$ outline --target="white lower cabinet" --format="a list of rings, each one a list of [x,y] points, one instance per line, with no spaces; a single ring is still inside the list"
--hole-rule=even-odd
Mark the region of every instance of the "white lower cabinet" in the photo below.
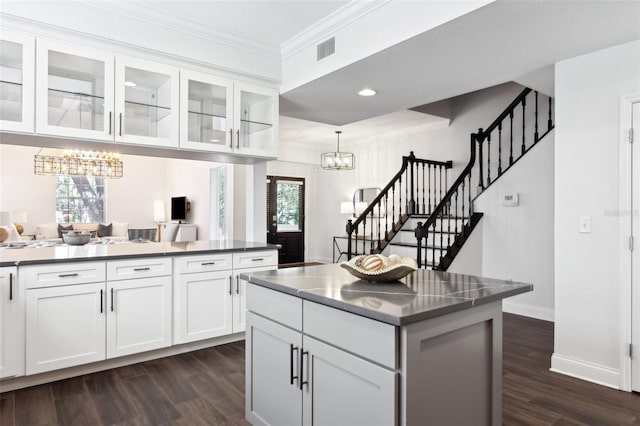
[[[106,352],[107,358],[112,358],[167,347],[172,344],[171,331],[171,276],[166,276],[108,282],[109,309],[107,313],[107,343]]]
[[[297,298],[249,284],[251,294],[248,302],[246,352],[246,417],[253,425],[326,425],[330,424],[361,425],[396,425],[398,421],[398,373],[395,368],[380,366],[360,356],[357,351],[353,354],[336,345],[336,341],[330,338],[325,343],[307,335],[305,305]],[[345,330],[335,330],[344,336]]]
[[[105,311],[104,300],[105,286],[104,282],[26,289],[26,374],[34,374],[102,360],[105,360]]]
[[[2,267],[0,270],[0,378],[24,375],[24,326],[23,317],[24,307],[23,292],[18,290],[17,267]]]

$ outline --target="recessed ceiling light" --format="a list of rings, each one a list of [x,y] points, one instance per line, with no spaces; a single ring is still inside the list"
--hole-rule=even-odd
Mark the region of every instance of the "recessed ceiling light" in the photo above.
[[[372,89],[370,89],[366,88],[368,89],[363,89],[357,93],[359,94],[357,95],[364,96],[372,96],[376,94],[376,91]]]
[[[125,81],[124,84],[125,86],[130,87],[135,87],[136,85],[137,84],[131,81]]]

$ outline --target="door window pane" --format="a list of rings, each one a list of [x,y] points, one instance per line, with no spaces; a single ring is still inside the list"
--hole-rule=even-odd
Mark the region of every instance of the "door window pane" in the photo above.
[[[277,184],[277,232],[301,231],[300,221],[301,199],[301,194],[302,184],[295,182],[282,182],[280,180]]]

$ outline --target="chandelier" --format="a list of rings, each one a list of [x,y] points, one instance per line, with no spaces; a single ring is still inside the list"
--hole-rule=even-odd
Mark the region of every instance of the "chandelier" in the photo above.
[[[41,155],[36,154],[34,158],[34,173],[37,175],[54,175],[91,176],[107,178],[121,178],[123,175],[123,164],[118,153],[99,152],[80,150],[65,150],[62,156]]]
[[[336,131],[337,137],[337,150],[334,152],[326,152],[321,155],[321,165],[322,169],[329,170],[353,170],[355,166],[355,157],[353,153],[345,152],[340,152],[339,145],[339,138],[342,131]]]

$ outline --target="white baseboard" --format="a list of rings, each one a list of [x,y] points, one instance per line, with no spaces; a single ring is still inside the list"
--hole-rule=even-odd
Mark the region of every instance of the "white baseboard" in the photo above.
[[[553,353],[551,360],[551,366],[550,371],[555,372],[619,390],[620,390],[620,384],[621,374],[619,370],[613,369],[597,364]]]
[[[554,322],[554,310],[547,308],[542,308],[534,305],[522,304],[515,302],[507,300],[503,300],[503,312],[534,318],[546,321]]]

